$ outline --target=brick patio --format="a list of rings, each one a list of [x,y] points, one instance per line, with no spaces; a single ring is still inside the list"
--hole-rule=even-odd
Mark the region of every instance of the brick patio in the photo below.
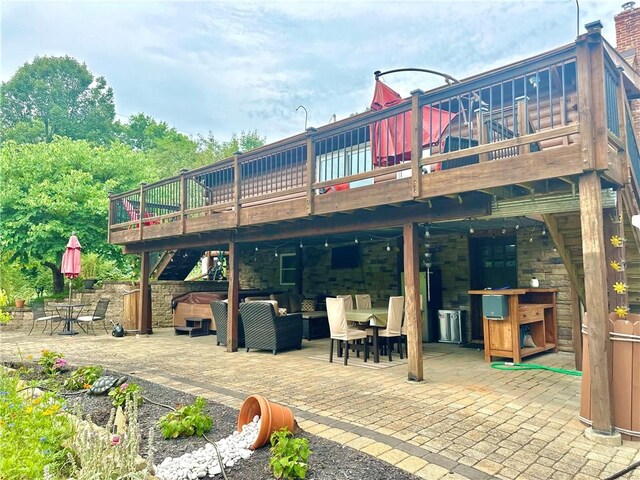
[[[429,344],[424,351],[425,383],[416,384],[406,381],[407,365],[396,356],[391,365],[383,358],[378,366],[351,356],[347,368],[339,361],[328,364],[328,340],[303,341],[303,349],[280,353],[275,357],[269,352],[227,353],[223,347],[215,347],[215,336],[192,338],[173,336],[173,329],[157,329],[153,336],[114,338],[103,333],[96,336],[81,334],[71,338],[38,334],[27,336],[24,330],[1,332],[0,352],[4,361],[37,354],[46,347],[61,352],[74,364],[97,363],[237,408],[248,394],[258,393],[292,408],[301,427],[310,432],[360,450],[423,478],[432,479],[490,478],[513,479],[602,479],[640,459],[640,442],[626,442],[620,447],[608,447],[592,443],[583,437],[584,428],[577,419],[580,379],[544,371],[505,372],[492,369],[483,361],[483,352],[442,344]],[[528,361],[572,369],[573,354],[555,353],[533,357]],[[624,477],[640,479],[640,469]]]

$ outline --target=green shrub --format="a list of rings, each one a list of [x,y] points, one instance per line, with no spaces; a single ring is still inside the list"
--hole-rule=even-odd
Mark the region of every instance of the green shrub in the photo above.
[[[75,390],[87,389],[91,387],[96,380],[102,375],[104,369],[100,366],[93,366],[83,366],[74,371],[64,384],[64,388],[74,391]]]
[[[213,424],[213,420],[207,414],[202,411],[205,405],[205,400],[199,396],[193,404],[184,405],[173,412],[167,414],[160,418],[159,424],[162,434],[165,439],[174,438],[181,436],[192,436],[194,435],[201,436],[212,428]]]
[[[310,454],[308,439],[302,438],[293,438],[293,434],[284,428],[273,433],[270,438],[272,455],[269,464],[275,478],[296,479],[304,479],[306,475],[308,467],[307,461]]]
[[[135,397],[138,405],[142,404],[143,400],[141,395],[139,395],[141,388],[137,384],[133,383],[125,383],[117,387],[111,389],[108,394],[112,399],[112,405],[115,407],[124,406],[128,399]]]
[[[42,478],[46,465],[52,478],[67,478],[71,472],[67,469],[71,466],[67,463],[68,445],[74,433],[73,427],[66,415],[62,415],[63,400],[48,391],[39,396],[29,395],[28,390],[20,392],[18,377],[0,371],[0,478],[13,479],[33,479]]]
[[[12,318],[11,314],[10,314],[3,309],[9,306],[9,300],[7,295],[4,289],[0,289],[0,324],[5,324],[9,323]]]
[[[45,374],[50,376],[54,376],[67,368],[68,362],[64,359],[62,354],[45,349],[43,350],[40,358],[37,363],[41,365]]]

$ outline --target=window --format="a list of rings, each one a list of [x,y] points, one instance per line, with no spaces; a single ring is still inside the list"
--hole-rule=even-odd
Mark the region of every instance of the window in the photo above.
[[[296,257],[295,253],[285,253],[279,255],[280,261],[280,285],[295,285],[296,277]]]

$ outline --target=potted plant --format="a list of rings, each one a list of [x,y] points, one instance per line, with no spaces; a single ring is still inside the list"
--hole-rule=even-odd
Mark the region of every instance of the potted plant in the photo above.
[[[95,284],[97,281],[97,277],[99,258],[98,254],[94,253],[88,253],[82,255],[81,271],[83,280],[83,288],[88,290],[93,289]]]

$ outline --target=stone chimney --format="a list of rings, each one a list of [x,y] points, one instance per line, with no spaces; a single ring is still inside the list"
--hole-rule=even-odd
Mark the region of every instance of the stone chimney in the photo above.
[[[640,8],[635,8],[635,2],[630,1],[622,5],[623,11],[614,17],[616,33],[616,49],[636,71],[640,71]],[[640,100],[634,100],[630,102],[636,139],[640,141]]]

